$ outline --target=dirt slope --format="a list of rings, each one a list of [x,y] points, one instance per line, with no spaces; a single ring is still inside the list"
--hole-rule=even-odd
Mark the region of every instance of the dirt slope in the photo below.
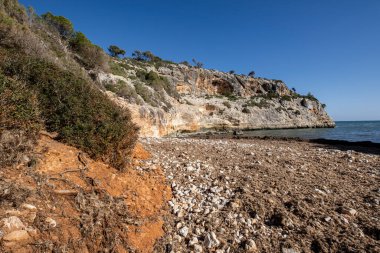
[[[151,168],[148,172],[138,171],[132,168],[125,172],[121,172],[101,162],[91,160],[88,156],[77,149],[55,141],[46,136],[42,136],[36,149],[37,159],[29,161],[28,165],[22,165],[17,168],[5,168],[0,173],[0,195],[1,243],[0,252],[141,252],[151,252],[156,239],[163,235],[162,205],[170,198],[170,190],[166,185],[161,169],[157,167]],[[138,145],[135,151],[135,167],[143,159],[149,158],[149,154]]]

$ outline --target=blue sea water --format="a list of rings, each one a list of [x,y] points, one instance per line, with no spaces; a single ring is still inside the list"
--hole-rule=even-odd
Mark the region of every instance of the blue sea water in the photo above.
[[[297,129],[266,130],[260,130],[248,131],[244,133],[244,135],[251,136],[257,136],[261,137],[265,136],[284,137],[296,137],[304,139],[316,139],[320,138],[336,140],[359,141],[370,141],[380,143],[380,121],[337,121],[336,124],[336,128],[319,128]]]

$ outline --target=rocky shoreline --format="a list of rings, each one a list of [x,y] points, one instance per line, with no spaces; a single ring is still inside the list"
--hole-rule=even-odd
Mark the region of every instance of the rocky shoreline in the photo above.
[[[359,152],[337,145],[320,144],[294,140],[262,139],[245,139],[143,138],[142,143],[153,155],[152,159],[141,165],[140,170],[147,170],[153,165],[161,165],[172,189],[173,197],[168,204],[169,214],[166,218],[164,230],[166,234],[156,245],[156,252],[344,252],[379,252],[380,216],[380,158],[377,147],[367,147]]]

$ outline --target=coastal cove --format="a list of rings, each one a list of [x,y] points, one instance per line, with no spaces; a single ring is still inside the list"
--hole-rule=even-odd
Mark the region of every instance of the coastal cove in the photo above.
[[[262,137],[266,136],[277,137],[298,138],[305,139],[319,139],[342,140],[354,142],[370,141],[376,143],[380,143],[380,121],[336,121],[336,128],[313,128],[291,129],[258,130],[244,131],[242,136],[249,136]]]
[[[373,10],[380,10],[380,1],[337,1],[234,1],[82,1],[52,1],[0,0],[0,252],[25,253],[53,252],[172,253],[380,253],[380,107],[378,77],[378,47],[380,22]]]
[[[182,136],[194,136],[221,135],[228,138],[237,135],[241,138],[247,138],[256,137],[260,138],[269,137],[284,139],[290,138],[291,139],[311,140],[322,139],[335,141],[358,142],[371,142],[375,144],[380,144],[380,121],[335,121],[335,127],[311,127],[289,128],[273,128],[241,130],[216,130],[204,129],[196,133],[191,133],[173,134],[167,137]]]

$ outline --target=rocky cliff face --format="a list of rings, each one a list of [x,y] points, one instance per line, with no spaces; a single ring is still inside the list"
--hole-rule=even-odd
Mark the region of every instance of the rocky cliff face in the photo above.
[[[282,81],[257,78],[186,66],[181,64],[163,64],[166,66],[158,66],[152,63],[140,62],[129,59],[112,63],[112,73],[98,73],[98,79],[107,90],[107,94],[120,105],[130,109],[136,122],[141,128],[141,136],[163,136],[183,132],[206,130],[239,129],[326,127],[331,127],[335,125],[324,109],[323,105],[312,96],[302,96],[290,90]]]

